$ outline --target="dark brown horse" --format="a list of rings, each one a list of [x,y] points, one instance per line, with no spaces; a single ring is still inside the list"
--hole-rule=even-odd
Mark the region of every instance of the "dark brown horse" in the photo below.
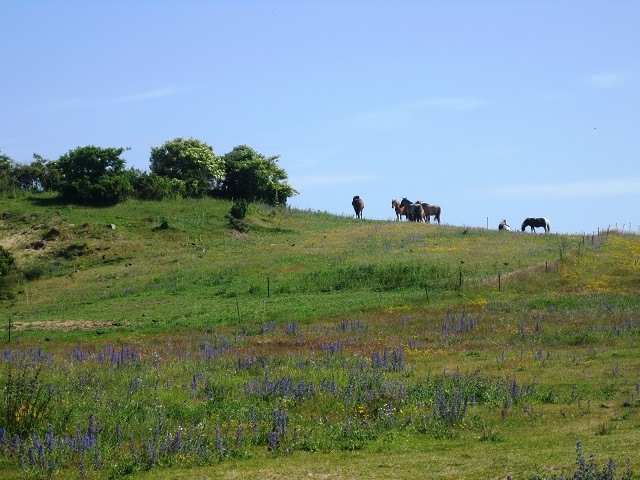
[[[354,209],[357,218],[361,219],[362,218],[362,212],[364,209],[364,203],[362,199],[361,200],[359,196],[354,196],[352,201],[352,205]]]
[[[409,221],[421,222],[423,219],[423,213],[422,206],[417,203],[413,203],[406,198],[403,198],[401,202],[401,206],[404,207],[406,216]]]
[[[430,223],[430,216],[434,216],[434,219],[439,225],[440,223],[441,207],[437,205],[431,205],[427,203],[421,203],[424,218],[427,223]]]

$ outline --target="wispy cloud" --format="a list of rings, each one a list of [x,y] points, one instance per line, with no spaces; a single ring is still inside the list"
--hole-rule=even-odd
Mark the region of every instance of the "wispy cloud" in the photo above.
[[[53,102],[49,106],[55,109],[74,109],[98,107],[122,104],[134,103],[152,100],[171,96],[196,90],[198,87],[179,88],[175,87],[164,87],[142,92],[110,98],[74,98]]]
[[[293,174],[290,178],[290,183],[295,186],[296,189],[306,188],[310,189],[314,188],[348,184],[358,184],[375,182],[381,180],[381,176],[366,174],[311,174],[297,176]]]
[[[461,111],[471,110],[483,107],[489,105],[488,101],[467,97],[433,97],[426,99],[420,100],[410,103],[402,104],[363,113],[354,118],[352,124],[359,128],[385,130],[401,128],[407,124],[414,116],[426,110],[433,109],[439,109]]]
[[[626,85],[629,79],[628,75],[618,72],[601,72],[601,73],[590,75],[585,78],[587,83],[597,87],[610,89]]]
[[[534,184],[495,187],[494,192],[497,196],[514,197],[572,198],[593,197],[632,196],[640,195],[640,178],[630,178],[626,179],[616,179],[596,181],[580,181],[563,183],[532,185]]]

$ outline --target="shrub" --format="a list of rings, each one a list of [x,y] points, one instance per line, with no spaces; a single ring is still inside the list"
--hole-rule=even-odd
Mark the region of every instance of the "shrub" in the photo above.
[[[248,209],[248,203],[245,199],[240,199],[235,201],[231,208],[230,213],[231,217],[240,220],[244,219],[247,213]]]
[[[0,299],[9,298],[11,297],[10,286],[15,282],[14,274],[16,270],[15,260],[12,254],[2,246],[0,246]]]
[[[15,270],[15,260],[12,254],[7,250],[4,247],[0,246],[0,282],[11,272]]]
[[[135,197],[141,200],[161,200],[165,198],[178,197],[182,197],[186,196],[186,186],[184,181],[179,179],[166,177],[152,173],[144,173],[132,172],[131,177],[132,184]]]
[[[50,404],[52,397],[52,387],[45,384],[39,379],[41,368],[37,367],[33,373],[25,365],[15,366],[10,362],[7,371],[3,398],[2,413],[5,428],[13,435],[17,434],[21,436],[28,435],[35,428],[46,424],[51,411]]]

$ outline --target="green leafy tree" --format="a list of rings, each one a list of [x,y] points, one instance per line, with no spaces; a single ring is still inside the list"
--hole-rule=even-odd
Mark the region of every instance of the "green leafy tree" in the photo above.
[[[55,163],[47,160],[35,153],[33,155],[34,160],[30,164],[16,165],[13,170],[13,177],[18,188],[32,192],[38,192],[54,190],[58,184],[60,175],[58,170],[55,167]]]
[[[250,201],[260,201],[271,205],[286,204],[287,199],[299,193],[287,182],[287,174],[277,163],[278,156],[265,157],[246,145],[236,147],[230,152],[223,156],[225,169],[225,173],[221,188],[224,195],[235,199],[240,198]]]
[[[13,179],[12,172],[15,167],[14,161],[8,156],[4,154],[0,153],[0,193],[5,193],[9,191],[15,187],[15,183]]]
[[[214,154],[213,148],[201,141],[193,138],[186,139],[182,138],[178,138],[166,142],[160,147],[152,147],[151,151],[150,166],[151,173],[161,176],[185,181],[186,196],[201,197],[211,192],[224,175],[224,165],[222,160]]]
[[[58,189],[63,199],[76,203],[95,206],[111,205],[123,200],[132,192],[129,173],[125,171],[125,160],[121,158],[124,148],[102,148],[94,146],[86,146],[77,148],[60,157],[56,163],[56,167],[60,174]]]

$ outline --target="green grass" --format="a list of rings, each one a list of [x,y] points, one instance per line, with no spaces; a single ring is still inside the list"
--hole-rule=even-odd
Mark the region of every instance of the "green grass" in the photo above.
[[[2,305],[5,340],[10,321],[14,329],[0,361],[5,386],[8,369],[18,367],[45,385],[39,392],[52,392],[52,408],[33,419],[35,434],[44,436],[50,424],[58,439],[88,432],[90,416],[100,423],[96,449],[53,454],[57,467],[21,469],[22,455],[0,444],[0,478],[44,477],[65,478],[296,478],[307,476],[349,478],[531,478],[534,474],[573,477],[576,440],[582,440],[585,454],[595,453],[599,467],[613,457],[621,475],[627,460],[640,469],[640,373],[638,369],[640,325],[640,237],[613,233],[597,237],[509,233],[462,227],[356,220],[322,213],[252,205],[247,216],[248,233],[228,229],[229,202],[208,199],[126,203],[100,210],[59,204],[47,196],[3,199],[0,205],[0,244],[13,253],[23,278]],[[170,449],[178,434],[205,444],[209,453]],[[269,448],[277,411],[287,415],[286,431],[276,434],[277,447]],[[14,406],[3,421],[18,424],[26,411]],[[18,406],[31,404],[27,386],[18,390]],[[164,440],[166,449],[156,458],[148,457]],[[224,441],[224,454],[217,451],[217,437]]]

